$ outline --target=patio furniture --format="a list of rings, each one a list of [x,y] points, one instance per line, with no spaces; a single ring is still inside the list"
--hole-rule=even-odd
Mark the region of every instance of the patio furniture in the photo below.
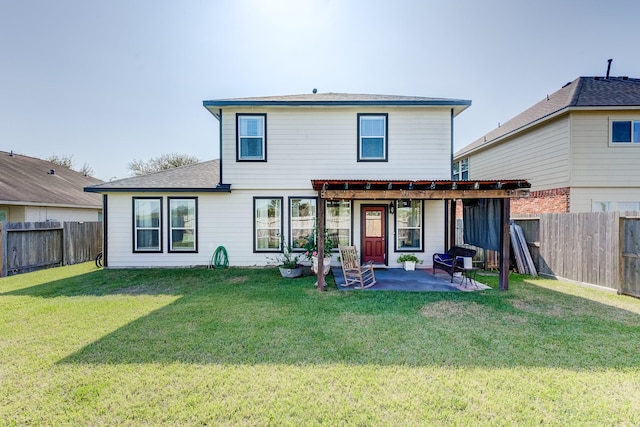
[[[463,273],[465,269],[464,268],[463,257],[474,257],[477,251],[472,249],[458,246],[454,246],[445,253],[435,253],[433,256],[433,270],[435,274],[436,268],[441,269],[451,275],[451,282],[453,282],[454,273]]]
[[[364,265],[361,265],[355,246],[347,246],[339,245],[340,259],[345,280],[344,286],[356,285],[354,289],[364,289],[373,286],[376,282],[374,273],[373,264],[370,262]]]

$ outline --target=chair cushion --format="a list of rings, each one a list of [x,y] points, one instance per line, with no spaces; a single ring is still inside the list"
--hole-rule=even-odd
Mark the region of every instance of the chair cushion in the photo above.
[[[434,255],[434,260],[443,264],[450,265],[453,263],[453,258],[451,255],[444,253],[437,253],[435,254]]]

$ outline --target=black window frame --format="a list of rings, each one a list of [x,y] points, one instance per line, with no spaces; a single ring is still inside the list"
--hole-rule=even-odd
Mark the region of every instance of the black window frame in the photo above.
[[[236,113],[236,162],[267,162],[267,113]],[[240,137],[241,139],[240,130],[240,122],[242,117],[263,117],[263,155],[261,159],[255,158],[243,158],[241,155]]]
[[[199,231],[198,214],[198,196],[183,197],[173,196],[171,197],[167,197],[167,210],[168,246],[168,253],[198,253],[198,244],[199,240],[198,235]],[[186,250],[178,249],[173,248],[173,230],[171,211],[172,209],[171,202],[175,200],[193,200],[195,203],[194,221],[195,221],[193,236],[194,236],[194,248]]]
[[[253,220],[253,227],[252,225],[253,235],[252,239],[253,241],[253,253],[282,253],[284,249],[282,239],[284,231],[284,197],[280,196],[276,197],[264,196],[254,196],[253,199],[253,212],[252,216]],[[280,222],[279,245],[278,249],[274,248],[259,249],[257,246],[258,242],[257,235],[257,219],[256,214],[257,200],[280,200]]]
[[[163,240],[163,197],[132,197],[132,253],[164,253]],[[138,249],[137,240],[137,215],[136,202],[139,200],[155,200],[159,202],[158,216],[159,214],[158,222],[158,249]]]
[[[389,126],[388,113],[357,113],[357,162],[388,162],[389,140],[388,136],[389,132]],[[384,151],[383,158],[377,158],[363,157],[362,153],[361,134],[361,117],[384,117]]]

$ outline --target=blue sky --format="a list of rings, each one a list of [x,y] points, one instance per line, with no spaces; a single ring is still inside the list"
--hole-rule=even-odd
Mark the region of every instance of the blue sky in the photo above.
[[[249,0],[209,1],[120,0],[98,1],[0,0],[0,149],[42,158],[53,155],[70,156],[78,169],[86,162],[100,180],[129,177],[128,163],[174,152],[194,155],[203,161],[219,157],[217,121],[201,106],[204,99],[308,93],[315,87],[321,92],[339,92],[425,96],[470,99],[474,104],[455,121],[455,146],[459,149],[579,76],[605,75],[608,58],[613,58],[611,75],[640,77],[637,28],[640,1],[546,0],[527,1],[505,0],[308,0]]]

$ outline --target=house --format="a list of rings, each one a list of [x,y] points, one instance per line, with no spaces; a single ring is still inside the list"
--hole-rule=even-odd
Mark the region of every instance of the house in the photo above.
[[[455,178],[477,180],[478,179],[515,176],[527,178],[532,184],[530,198],[514,200],[511,206],[511,213],[596,212],[601,211],[640,211],[640,97],[640,78],[608,77],[579,77],[492,131],[455,153],[454,162]]]
[[[84,193],[84,187],[101,183],[102,181],[45,160],[39,159],[10,152],[0,151],[0,221],[23,222],[68,221],[98,221],[102,219],[102,201],[100,195]]]
[[[398,266],[397,257],[404,252],[416,253],[428,268],[433,254],[447,247],[447,201],[465,195],[469,197],[516,197],[526,185],[519,181],[505,181],[498,190],[495,182],[453,184],[451,177],[454,118],[472,104],[467,100],[403,96],[315,93],[299,95],[209,100],[202,103],[219,123],[220,159],[154,174],[90,186],[85,191],[102,193],[104,197],[106,263],[110,267],[182,266],[207,265],[218,246],[224,246],[232,266],[263,266],[287,244],[302,252],[302,240],[313,232],[317,222],[323,225],[335,243],[356,245],[361,251],[362,260],[385,266]]]

